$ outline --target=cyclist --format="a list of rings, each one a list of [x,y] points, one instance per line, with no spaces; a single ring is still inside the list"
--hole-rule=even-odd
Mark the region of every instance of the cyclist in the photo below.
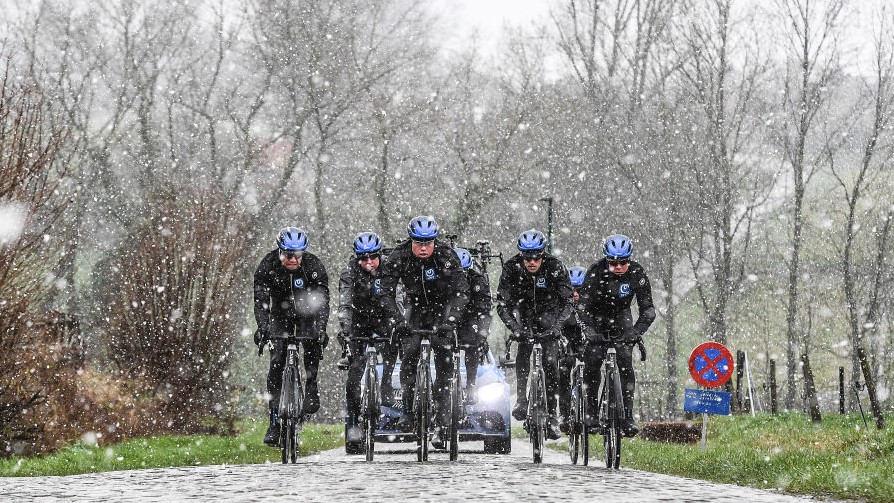
[[[466,350],[465,355],[466,377],[466,404],[472,404],[477,403],[477,392],[476,383],[479,361],[484,353],[484,349],[492,319],[491,317],[492,301],[488,277],[474,268],[471,254],[465,249],[456,247],[455,251],[469,283],[469,306],[458,326],[458,336],[461,343],[475,346]]]
[[[512,334],[512,338],[519,340],[516,361],[517,389],[517,403],[511,414],[518,420],[524,420],[527,416],[527,382],[533,345],[521,336],[526,332],[552,335],[541,341],[546,381],[547,403],[550,418],[547,430],[548,437],[554,439],[561,435],[556,414],[556,397],[558,393],[558,340],[563,322],[571,313],[572,290],[566,268],[558,258],[545,252],[546,240],[541,232],[532,229],[522,233],[517,240],[518,254],[509,259],[503,266],[497,293],[497,312],[503,322]]]
[[[366,343],[361,341],[353,341],[351,337],[367,337],[375,333],[385,337],[393,331],[375,295],[381,287],[381,262],[382,242],[379,236],[372,232],[362,232],[353,241],[353,255],[340,275],[338,288],[339,294],[338,318],[341,330],[340,340],[347,342],[348,373],[345,388],[347,414],[346,421],[346,444],[359,445],[362,439],[359,425],[360,399],[360,383],[365,365],[364,351]],[[382,403],[389,404],[393,401],[393,391],[390,378],[395,365],[398,349],[396,344],[384,344],[380,352],[383,358],[383,366],[381,388]]]
[[[431,216],[420,216],[412,219],[407,226],[408,239],[398,245],[382,264],[381,288],[377,295],[401,339],[403,355],[401,363],[400,377],[402,392],[402,414],[399,421],[402,429],[408,432],[414,429],[413,400],[416,381],[416,368],[421,348],[421,336],[413,334],[411,330],[433,330],[437,333],[429,339],[435,356],[436,379],[433,388],[433,397],[438,413],[433,421],[436,426],[432,436],[432,444],[441,449],[444,444],[443,426],[447,423],[450,411],[440,405],[445,403],[452,370],[452,356],[450,348],[454,340],[456,327],[468,302],[469,286],[456,255],[451,248],[437,239],[439,230],[438,222]],[[404,285],[406,317],[400,312],[395,297],[397,283]]]
[[[616,343],[617,359],[622,388],[625,416],[623,428],[625,436],[634,436],[639,432],[632,414],[635,378],[632,362],[632,349],[653,322],[656,316],[652,298],[650,282],[642,266],[631,259],[633,248],[631,240],[626,235],[614,234],[604,239],[602,246],[603,258],[589,267],[580,290],[580,299],[576,306],[584,336],[596,343],[589,344],[585,357],[585,379],[590,390],[598,390],[601,377],[601,366],[605,353],[604,341],[608,339]],[[634,297],[637,301],[639,316],[634,324],[630,307]],[[588,409],[594,412],[599,393],[588,394],[589,402]]]
[[[564,433],[568,433],[568,421],[570,413],[571,372],[576,362],[576,355],[581,349],[580,345],[582,341],[580,327],[577,321],[577,317],[572,314],[564,322],[562,328],[562,337],[565,343],[565,347],[559,359],[559,392],[560,430]],[[586,269],[579,267],[570,267],[569,272],[569,277],[573,292],[572,300],[575,307],[579,299],[579,290],[586,274]]]
[[[261,354],[268,341],[272,343],[270,347],[270,365],[267,378],[267,390],[269,394],[270,423],[264,438],[264,444],[278,446],[279,429],[276,421],[286,353],[285,339],[290,336],[313,336],[315,340],[302,340],[306,378],[305,399],[301,414],[311,414],[317,411],[320,405],[317,381],[317,374],[323,350],[329,341],[326,332],[329,314],[329,294],[328,277],[324,266],[317,256],[306,251],[308,244],[307,234],[302,230],[294,227],[285,227],[277,236],[277,249],[267,253],[258,266],[254,274],[254,312],[258,327],[253,339]]]

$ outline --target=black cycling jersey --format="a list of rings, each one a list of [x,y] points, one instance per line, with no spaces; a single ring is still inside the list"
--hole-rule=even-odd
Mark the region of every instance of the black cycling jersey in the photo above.
[[[634,261],[630,261],[629,267],[626,273],[620,276],[609,271],[606,258],[590,266],[580,289],[580,299],[576,307],[580,320],[586,327],[590,336],[599,335],[626,342],[633,342],[643,335],[654,320],[656,315],[652,299],[650,282],[642,266]],[[634,324],[632,317],[631,304],[634,298],[638,301],[639,316]]]
[[[380,325],[385,318],[385,314],[376,296],[377,292],[381,289],[381,266],[371,274],[360,266],[357,259],[352,257],[340,274],[338,287],[339,295],[338,317],[342,333],[350,334],[353,328],[357,326]]]
[[[515,255],[504,264],[497,292],[497,312],[503,322],[511,331],[516,332],[524,328],[533,330],[538,333],[560,328],[564,321],[571,312],[572,289],[567,270],[559,259],[549,254],[545,254],[540,269],[532,274],[525,269],[521,255]]]
[[[315,334],[320,335],[325,331],[329,315],[329,293],[328,276],[322,263],[313,253],[304,252],[300,266],[294,271],[290,271],[283,266],[279,258],[279,250],[272,250],[262,259],[254,275],[254,312],[259,328],[269,334],[270,338],[280,338],[284,335],[271,332],[275,320],[277,325],[286,326],[299,319],[305,321],[313,320]]]
[[[469,284],[453,250],[439,241],[435,241],[435,247],[431,256],[425,259],[418,258],[412,252],[410,240],[406,240],[395,248],[382,265],[381,289],[376,294],[383,307],[395,321],[404,319],[395,299],[397,284],[402,283],[404,287],[406,305],[410,310],[438,313],[439,320],[435,320],[442,325],[454,327],[458,324],[469,301]]]

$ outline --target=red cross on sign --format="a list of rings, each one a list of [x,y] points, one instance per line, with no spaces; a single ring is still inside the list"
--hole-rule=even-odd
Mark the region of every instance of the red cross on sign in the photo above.
[[[720,343],[714,342],[704,342],[696,347],[692,352],[689,358],[688,365],[690,373],[698,384],[709,388],[718,387],[726,383],[732,375],[734,368],[734,360],[730,351]]]

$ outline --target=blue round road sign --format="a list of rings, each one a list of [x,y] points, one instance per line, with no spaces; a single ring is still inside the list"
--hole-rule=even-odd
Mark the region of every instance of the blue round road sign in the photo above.
[[[734,360],[730,351],[720,343],[714,342],[706,342],[697,346],[690,355],[688,364],[690,373],[697,383],[706,387],[719,387],[726,383],[732,375],[734,368]]]

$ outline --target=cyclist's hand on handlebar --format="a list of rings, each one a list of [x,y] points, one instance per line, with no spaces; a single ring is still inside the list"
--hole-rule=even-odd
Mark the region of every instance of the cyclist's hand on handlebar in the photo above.
[[[256,331],[254,335],[254,342],[257,347],[258,345],[258,356],[261,356],[263,353],[263,349],[269,339],[267,332],[259,328]]]
[[[640,354],[640,360],[641,362],[645,362],[647,358],[647,355],[643,340],[642,340],[642,336],[638,337],[636,341],[636,346],[637,344]]]

